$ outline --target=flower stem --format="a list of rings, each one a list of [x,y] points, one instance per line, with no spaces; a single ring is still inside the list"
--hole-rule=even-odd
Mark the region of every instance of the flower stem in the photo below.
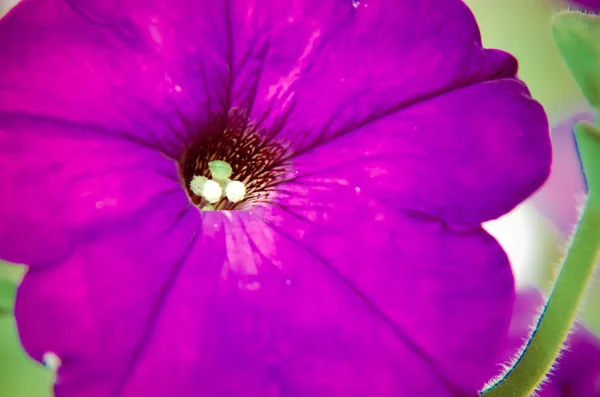
[[[592,126],[584,123],[575,126],[575,131],[589,192],[588,199],[570,246],[549,298],[528,341],[519,356],[508,370],[484,389],[479,395],[487,397],[526,397],[532,394],[550,371],[562,348],[572,326],[587,286],[594,273],[594,269],[600,255],[600,166],[600,131]]]
[[[585,289],[593,273],[600,250],[600,240],[598,235],[600,228],[600,206],[590,200],[585,208],[580,223],[547,303],[544,308],[530,339],[519,357],[505,374],[481,392],[481,396],[492,397],[525,397],[534,392],[550,370],[560,351],[574,321]]]

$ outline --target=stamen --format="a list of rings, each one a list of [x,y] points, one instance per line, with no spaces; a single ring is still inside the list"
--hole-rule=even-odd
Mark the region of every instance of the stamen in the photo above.
[[[203,190],[202,191],[202,195],[208,202],[212,204],[216,203],[222,198],[223,192],[221,185],[217,182],[212,180],[207,180],[204,184]]]
[[[201,210],[208,211],[246,210],[257,203],[267,203],[274,198],[272,193],[277,185],[283,182],[288,175],[290,164],[282,162],[287,152],[283,144],[276,141],[272,132],[257,128],[244,112],[233,110],[225,115],[217,115],[209,119],[209,123],[200,130],[192,133],[199,138],[190,144],[182,155],[179,165],[182,179],[191,202]],[[220,189],[215,184],[219,185]]]
[[[238,202],[244,199],[246,192],[245,186],[242,182],[238,181],[230,181],[225,187],[225,194],[228,200],[234,203]]]
[[[199,196],[202,196],[203,189],[205,184],[208,179],[206,177],[198,175],[195,175],[190,182],[189,187],[190,185],[190,189],[195,195]]]
[[[213,204],[219,201],[223,195],[223,190],[220,184],[216,181],[210,180],[205,177],[196,175],[192,179],[190,182],[190,189],[194,195],[203,197],[209,203]]]

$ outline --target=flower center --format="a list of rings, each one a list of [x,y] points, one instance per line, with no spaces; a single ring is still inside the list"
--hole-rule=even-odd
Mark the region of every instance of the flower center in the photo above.
[[[195,133],[199,138],[187,148],[180,163],[180,168],[183,182],[191,202],[202,210],[244,210],[254,205],[270,202],[276,186],[284,181],[289,168],[283,164],[285,150],[281,144],[275,142],[267,132],[248,122],[247,117],[239,112],[231,112],[226,120],[214,120],[203,130]]]

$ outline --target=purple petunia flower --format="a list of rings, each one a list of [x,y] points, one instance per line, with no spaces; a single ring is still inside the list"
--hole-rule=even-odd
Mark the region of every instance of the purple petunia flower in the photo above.
[[[567,347],[561,355],[548,379],[542,386],[538,393],[539,397],[595,397],[600,396],[600,339],[578,324],[567,340]],[[543,299],[539,292],[533,289],[528,289],[520,292],[517,296],[514,313],[509,333],[509,338],[505,346],[505,358],[507,362],[518,350],[522,346],[544,303]]]
[[[518,63],[505,52],[483,49],[475,20],[463,2],[452,0],[292,0],[143,0],[24,0],[0,22],[0,251],[0,258],[31,265],[17,295],[16,316],[23,345],[32,358],[59,366],[56,396],[470,396],[484,384],[508,329],[514,295],[512,274],[504,252],[480,224],[506,213],[540,186],[549,172],[550,150],[545,113],[516,76]]]
[[[577,7],[582,7],[588,10],[597,12],[600,11],[600,0],[568,0],[569,3]]]

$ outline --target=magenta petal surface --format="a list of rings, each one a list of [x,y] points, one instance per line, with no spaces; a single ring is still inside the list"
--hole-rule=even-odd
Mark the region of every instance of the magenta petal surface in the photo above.
[[[545,115],[539,105],[531,100],[525,87],[516,79],[517,63],[510,55],[497,50],[483,50],[476,22],[466,6],[457,0],[411,2],[386,0],[369,1],[309,0],[277,4],[270,0],[197,2],[127,1],[121,6],[90,1],[76,1],[68,3],[39,0],[17,6],[0,27],[0,34],[9,39],[0,49],[0,57],[9,61],[2,65],[0,109],[6,112],[66,120],[102,134],[127,138],[176,158],[197,129],[210,122],[210,114],[232,108],[247,113],[252,123],[263,127],[298,154],[350,134],[379,139],[372,131],[428,142],[434,138],[420,130],[436,131],[439,148],[452,144],[446,155],[434,155],[426,170],[450,169],[462,175],[452,175],[456,197],[430,203],[420,197],[401,198],[408,210],[428,207],[426,211],[451,223],[476,224],[503,214],[533,192],[547,176],[550,154]],[[419,182],[439,186],[438,180],[447,175],[427,175],[419,168]],[[408,155],[419,155],[419,142],[414,142]],[[468,161],[470,167],[481,167],[476,177],[466,170]],[[458,112],[457,104],[469,108],[469,112]],[[479,155],[494,150],[494,156]],[[502,150],[511,149],[510,158]],[[406,181],[412,191],[414,182]]]
[[[346,395],[426,395],[447,396],[459,388],[468,395],[474,393],[490,370],[497,343],[502,340],[512,302],[512,276],[504,254],[495,241],[483,231],[453,232],[439,224],[391,210],[374,202],[346,225],[348,212],[328,212],[330,220],[298,221],[292,213],[276,211],[228,216],[216,212],[200,220],[194,208],[180,215],[166,211],[151,213],[137,224],[115,230],[111,237],[85,245],[62,265],[30,271],[20,289],[16,313],[25,349],[38,360],[49,350],[62,358],[57,387],[57,396],[102,396],[116,388],[126,396],[196,395],[200,391],[207,395],[259,396],[277,392],[285,396]],[[68,283],[69,289],[56,288],[58,283]],[[489,276],[497,281],[485,284]]]
[[[0,23],[1,49],[0,84],[2,91],[0,106],[1,113],[62,121],[75,126],[84,126],[87,131],[99,135],[123,138],[154,149],[177,159],[191,138],[183,120],[193,119],[195,127],[207,123],[210,113],[225,108],[227,85],[227,46],[224,1],[151,0],[147,1],[33,0],[20,3]]]
[[[175,165],[159,153],[136,145],[130,142],[109,137],[100,137],[84,128],[76,128],[65,122],[48,122],[4,115],[0,120],[0,185],[7,187],[0,196],[0,257],[7,260],[34,266],[52,264],[64,259],[78,241],[85,240],[90,235],[108,233],[111,227],[140,215],[155,197],[179,195],[185,199],[185,194],[181,189]]]
[[[569,3],[573,4],[573,5],[585,8],[585,9],[590,10],[596,12],[600,12],[600,0],[569,0]]]
[[[550,158],[547,123],[543,108],[531,99],[525,86],[516,79],[517,63],[513,57],[501,51],[483,49],[475,20],[466,6],[458,1],[332,1],[326,2],[302,1],[273,6],[269,0],[247,2],[251,12],[240,6],[232,16],[233,34],[245,40],[236,40],[233,53],[235,78],[232,98],[236,106],[249,109],[250,115],[269,130],[273,129],[299,153],[309,152],[327,145],[345,147],[335,161],[355,161],[358,172],[363,170],[362,158],[375,154],[382,163],[395,161],[391,157],[398,152],[396,178],[407,190],[395,200],[409,210],[421,210],[452,223],[477,224],[505,213],[530,194],[546,179]]]
[[[393,206],[426,214],[456,226],[472,226],[505,213],[542,183],[547,177],[550,154],[544,113],[539,104],[527,96],[523,84],[513,79],[502,79],[460,89],[372,122],[356,131],[293,158],[300,173],[294,181],[307,186],[329,177],[330,184],[345,183],[367,195]],[[456,112],[457,104],[468,108],[470,112]]]

